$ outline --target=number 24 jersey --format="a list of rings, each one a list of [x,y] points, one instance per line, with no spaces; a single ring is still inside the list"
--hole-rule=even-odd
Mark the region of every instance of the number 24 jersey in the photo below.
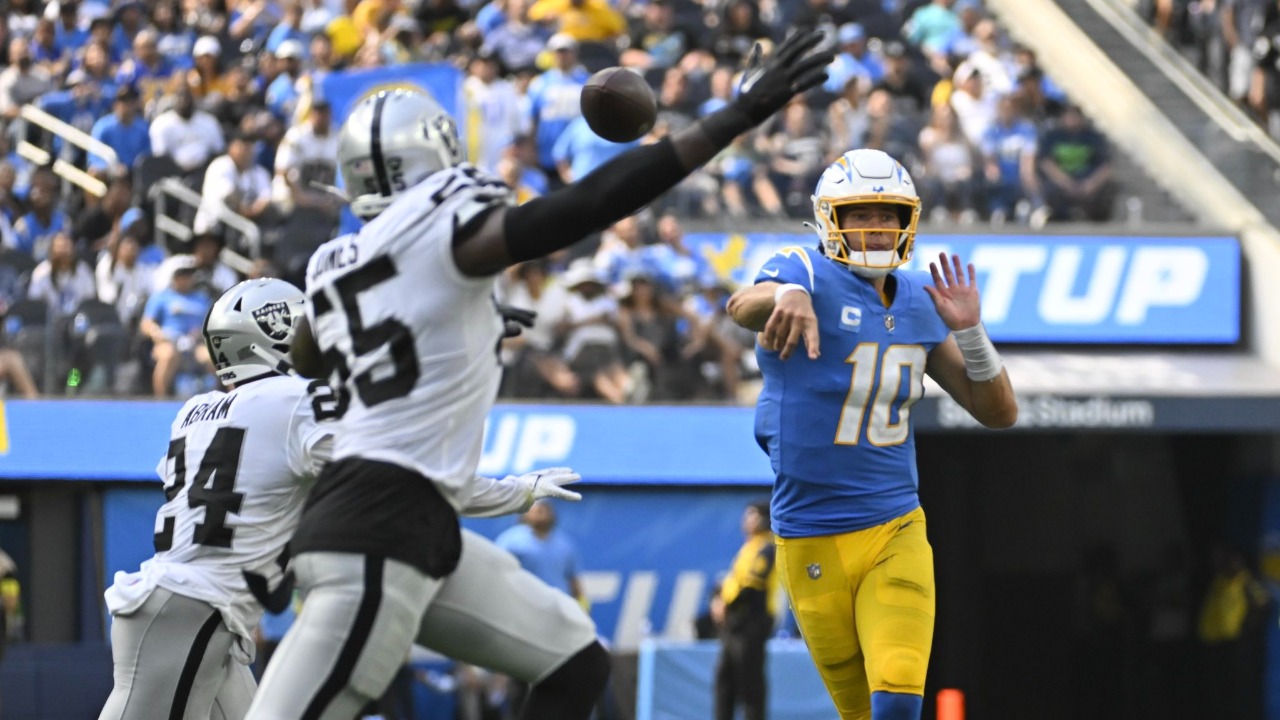
[[[811,293],[820,333],[820,358],[811,361],[802,348],[783,362],[776,353],[757,346],[756,354],[765,380],[756,411],[756,438],[769,457],[776,479],[772,504],[773,529],[782,537],[803,537],[851,532],[881,524],[919,507],[914,432],[910,419],[912,405],[924,395],[923,376],[928,353],[950,335],[923,286],[932,280],[926,272],[894,271],[896,287],[891,306],[886,308],[872,284],[811,248],[785,248],[766,262],[755,280],[799,284]]]
[[[248,592],[241,570],[262,574],[273,584],[281,573],[278,559],[298,523],[306,491],[327,458],[333,423],[326,421],[337,405],[333,391],[325,383],[291,376],[274,376],[246,383],[232,391],[200,394],[187,401],[174,419],[167,451],[156,469],[164,484],[165,502],[157,513],[154,531],[155,556],[136,573],[118,573],[106,596],[109,611],[125,615],[140,606],[156,586],[205,602],[221,610],[228,627],[239,636],[244,656],[252,657],[252,630],[263,610]]]

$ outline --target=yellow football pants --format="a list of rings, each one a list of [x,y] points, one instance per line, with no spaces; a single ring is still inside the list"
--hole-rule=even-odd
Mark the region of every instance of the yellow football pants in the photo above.
[[[927,540],[924,510],[919,508],[883,525],[840,535],[798,538],[776,538],[777,559],[801,632],[842,720],[865,720],[870,718],[870,694],[879,691],[923,695],[935,619],[935,592],[932,549]]]

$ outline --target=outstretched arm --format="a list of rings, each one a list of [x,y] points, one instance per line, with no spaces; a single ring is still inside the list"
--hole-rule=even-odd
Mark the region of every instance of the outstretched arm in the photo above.
[[[823,38],[822,30],[810,30],[794,33],[754,72],[750,70],[739,97],[728,107],[655,144],[639,147],[620,155],[573,184],[517,207],[495,209],[474,234],[456,241],[453,253],[458,269],[468,276],[489,276],[513,264],[546,255],[566,247],[636,211],[653,201],[729,145],[739,135],[754,127],[785,106],[792,97],[822,83],[826,78],[825,68],[833,60],[831,51],[810,52]]]
[[[460,511],[462,515],[473,517],[493,517],[527,511],[536,500],[548,497],[575,502],[581,500],[581,495],[562,487],[580,480],[580,476],[569,468],[555,467],[498,479],[477,475],[473,482],[474,492]]]

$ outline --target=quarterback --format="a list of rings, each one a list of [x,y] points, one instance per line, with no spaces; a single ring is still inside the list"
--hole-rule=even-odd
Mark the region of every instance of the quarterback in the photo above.
[[[758,332],[757,355],[765,382],[757,404],[755,434],[776,475],[771,505],[778,565],[803,636],[843,720],[920,720],[935,614],[933,560],[920,505],[911,407],[923,394],[923,374],[927,372],[950,396],[986,427],[1001,428],[1014,424],[1018,408],[1001,359],[982,326],[974,269],[944,255],[925,273],[897,269],[910,259],[921,207],[916,190],[903,165],[881,151],[848,151],[822,173],[813,200],[819,247],[786,247],[763,265],[754,284],[733,294],[727,310],[739,325]]]

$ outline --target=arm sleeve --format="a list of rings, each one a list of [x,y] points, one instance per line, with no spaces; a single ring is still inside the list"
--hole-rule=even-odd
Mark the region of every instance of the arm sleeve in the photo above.
[[[494,517],[526,511],[531,504],[531,497],[524,486],[512,478],[497,479],[476,475],[472,484],[472,494],[460,511],[462,515],[472,517]]]
[[[504,220],[504,236],[509,255],[517,262],[540,257],[569,246],[593,232],[604,228],[643,207],[673,187],[688,174],[669,138],[657,143],[632,149],[604,164],[585,177],[557,191],[507,211]]]

